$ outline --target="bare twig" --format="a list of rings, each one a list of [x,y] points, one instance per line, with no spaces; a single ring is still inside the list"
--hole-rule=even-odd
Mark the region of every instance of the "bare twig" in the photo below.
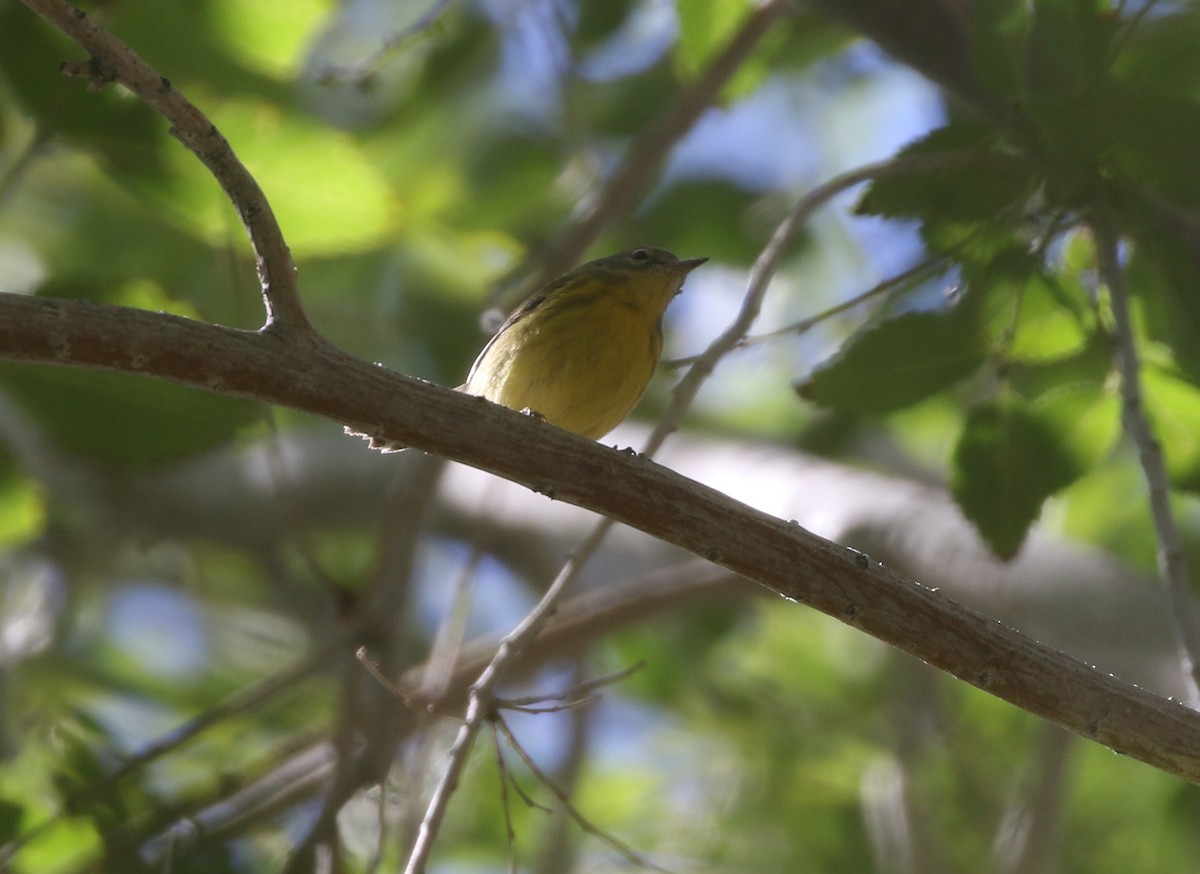
[[[425,705],[424,713],[415,715],[406,726],[411,734],[420,734],[413,743],[406,744],[403,768],[407,785],[416,787],[429,785],[429,775],[437,758],[433,754],[434,747],[440,740],[440,735],[431,731],[421,731],[428,714],[446,714],[438,704],[443,698],[454,676],[454,668],[459,661],[474,594],[479,562],[484,551],[475,543],[471,554],[456,577],[450,608],[445,619],[441,622],[429,651],[419,684]],[[409,847],[413,843],[422,819],[423,801],[420,792],[411,792],[405,797],[400,847]]]
[[[818,313],[780,328],[759,334],[745,336],[736,344],[736,348],[746,348],[771,342],[777,339],[803,334],[820,324],[842,313],[855,308],[927,271],[944,263],[948,257],[948,253],[940,253],[923,260],[898,274],[888,277],[862,292],[827,308]],[[663,363],[669,367],[680,367],[695,363],[700,356],[696,355]]]
[[[407,695],[404,691],[387,677],[378,663],[371,658],[366,646],[360,646],[355,653],[356,659],[360,662],[370,675],[394,697],[401,701],[405,706],[411,709],[428,706]]]
[[[371,80],[385,64],[407,44],[409,40],[421,34],[433,26],[446,12],[455,0],[436,0],[410,24],[389,36],[376,50],[364,58],[353,64],[329,67],[317,80],[322,84],[337,82],[349,82],[362,86]]]
[[[472,686],[466,715],[448,755],[446,767],[432,796],[405,869],[405,874],[421,874],[425,871],[434,841],[447,811],[450,798],[456,788],[476,737],[485,720],[494,717],[494,690],[510,668],[520,657],[526,645],[534,639],[556,610],[559,602],[586,562],[599,546],[614,522],[610,518],[604,518],[563,567],[540,601],[518,626],[503,638],[494,658]]]
[[[579,653],[589,642],[622,625],[713,598],[740,598],[766,590],[746,589],[744,582],[704,562],[693,561],[577,595],[562,605],[550,624],[526,651],[517,669],[523,674],[549,659]],[[327,789],[334,762],[331,744],[324,742],[298,758],[296,768],[287,763],[230,797],[186,817],[166,837],[152,844],[151,859],[168,846],[171,834],[192,835],[197,839],[214,840],[239,834],[263,818]],[[400,680],[387,683],[397,696],[418,702],[421,708],[432,706],[442,715],[459,719],[469,683],[480,674],[497,650],[499,638],[491,637],[470,642],[460,654],[442,700],[431,704],[426,686],[429,676],[429,663],[408,669]],[[421,722],[405,714],[397,723],[397,740],[410,737]]]
[[[382,863],[388,842],[390,838],[390,818],[388,814],[388,795],[389,783],[385,780],[380,784],[376,801],[376,823],[377,835],[364,866],[364,874],[377,874]]]
[[[330,745],[326,743],[310,746],[289,757],[287,761],[271,770],[267,776],[190,816],[178,820],[142,849],[148,865],[164,866],[174,846],[181,843],[192,844],[199,840],[217,841],[223,837],[236,834],[253,824],[287,809],[294,804],[295,792],[314,792],[327,787],[335,765],[335,757]]]
[[[510,785],[526,806],[533,810],[548,814],[553,812],[552,808],[537,801],[521,786],[520,782],[507,766],[507,760],[503,758],[502,748],[499,742],[498,723],[490,720],[489,724],[494,742],[507,771]]]
[[[515,831],[513,825],[508,792],[509,785],[519,788],[507,765],[500,740],[496,723],[492,721],[490,726],[500,786],[501,799],[505,822],[507,855],[510,874],[516,874],[517,868],[515,850]]]
[[[511,699],[497,699],[497,706],[506,709],[515,709],[528,708],[551,701],[560,701],[559,709],[569,709],[594,699],[596,690],[621,682],[644,668],[645,662],[639,662],[629,667],[597,678],[581,681],[557,692],[542,695]]]
[[[90,62],[67,62],[62,65],[63,73],[87,77],[95,88],[115,80],[126,87],[171,123],[170,132],[202,161],[226,193],[242,220],[254,249],[267,316],[264,328],[297,341],[315,338],[315,332],[301,305],[292,258],[265,194],[213,123],[195,106],[173,87],[169,79],[156,72],[125,44],[96,25],[84,12],[61,0],[21,0],[90,54]]]
[[[1109,291],[1115,330],[1116,362],[1121,376],[1122,418],[1124,429],[1137,448],[1143,477],[1147,485],[1149,501],[1158,544],[1157,555],[1159,573],[1171,604],[1185,676],[1191,678],[1190,700],[1193,706],[1200,704],[1200,619],[1192,596],[1183,542],[1170,505],[1170,486],[1161,447],[1145,414],[1142,399],[1140,364],[1130,313],[1126,277],[1119,258],[1119,237],[1106,220],[1092,222],[1097,244],[1100,274]]]
[[[514,750],[542,785],[553,794],[565,810],[585,832],[598,838],[612,848],[629,862],[665,874],[674,874],[670,870],[650,862],[631,847],[609,833],[597,827],[576,808],[567,795],[536,763],[520,744],[510,730],[503,718],[496,716],[494,722]]]

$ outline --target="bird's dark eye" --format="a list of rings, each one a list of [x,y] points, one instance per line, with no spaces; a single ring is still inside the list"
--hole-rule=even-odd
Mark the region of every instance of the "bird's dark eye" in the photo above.
[[[650,253],[647,249],[639,248],[631,252],[630,255],[631,260],[638,262],[644,262],[650,260]]]

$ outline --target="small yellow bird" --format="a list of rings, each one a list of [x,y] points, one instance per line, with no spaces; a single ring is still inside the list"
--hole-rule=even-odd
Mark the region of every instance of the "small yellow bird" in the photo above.
[[[642,396],[658,364],[663,344],[661,321],[668,304],[679,293],[688,274],[709,259],[701,258],[682,260],[662,248],[643,247],[588,262],[538,290],[510,315],[476,358],[465,383],[455,389],[513,409],[531,413],[555,425],[594,440],[605,435],[631,412]],[[405,449],[347,427],[346,432],[370,439],[372,447],[394,452]]]
[[[708,260],[704,258],[682,260],[664,249],[644,247],[588,262],[540,289],[514,311],[480,353],[460,391],[479,396],[515,410],[528,411],[553,424],[592,439],[602,437],[629,414],[641,398],[657,366],[663,345],[661,321],[668,304],[681,290],[687,274]]]

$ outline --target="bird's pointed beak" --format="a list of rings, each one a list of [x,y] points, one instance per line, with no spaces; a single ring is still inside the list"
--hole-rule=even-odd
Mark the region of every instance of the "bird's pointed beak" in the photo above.
[[[678,284],[675,289],[676,296],[682,292],[684,281],[688,274],[695,269],[706,262],[709,258],[697,258],[680,260],[673,266],[675,275],[678,276]]]

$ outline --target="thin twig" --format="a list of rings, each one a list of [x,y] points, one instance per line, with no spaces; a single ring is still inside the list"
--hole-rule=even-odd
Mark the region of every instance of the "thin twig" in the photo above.
[[[521,786],[520,782],[507,766],[507,761],[503,757],[498,734],[497,724],[495,720],[488,722],[495,742],[501,758],[505,763],[510,785],[527,807],[545,814],[553,814],[553,808],[539,802],[535,799]]]
[[[542,695],[508,699],[496,699],[497,706],[506,709],[513,709],[543,704],[549,701],[557,701],[570,707],[593,700],[595,690],[621,682],[644,668],[646,662],[639,662],[627,668],[596,678],[582,681],[557,692]]]
[[[743,342],[761,309],[763,300],[783,254],[793,236],[808,220],[814,212],[843,191],[871,180],[894,176],[1006,159],[998,155],[965,151],[908,155],[864,166],[837,176],[810,191],[778,226],[752,266],[740,310],[731,322],[693,362],[690,368],[675,387],[671,401],[643,450],[645,455],[653,455],[669,435],[677,429],[703,384],[713,372],[721,359]]]
[[[517,868],[515,850],[515,830],[513,825],[508,790],[510,784],[519,790],[506,762],[495,721],[491,721],[490,727],[495,755],[500,786],[501,799],[506,829],[506,841],[508,864],[510,874],[516,874]]]
[[[842,313],[855,308],[929,270],[942,265],[949,257],[949,252],[932,255],[909,268],[885,279],[864,291],[813,315],[777,329],[745,337],[736,344],[736,348],[747,348],[771,342],[777,339],[803,334],[820,324]],[[665,367],[675,368],[689,365],[698,361],[699,355],[664,362]]]
[[[471,749],[484,720],[492,716],[494,690],[506,673],[519,658],[526,644],[532,641],[555,612],[559,602],[586,562],[599,546],[614,521],[605,516],[563,567],[542,598],[516,628],[503,638],[493,659],[472,686],[465,718],[451,747],[445,769],[432,796],[405,869],[405,874],[424,874],[433,844],[447,811],[450,798],[457,786]]]
[[[1169,480],[1161,446],[1146,416],[1143,404],[1140,365],[1129,307],[1129,293],[1119,255],[1119,237],[1104,218],[1092,222],[1097,245],[1100,275],[1108,288],[1115,327],[1116,361],[1120,376],[1123,428],[1137,448],[1143,477],[1146,483],[1157,542],[1157,560],[1160,577],[1165,588],[1177,635],[1184,676],[1190,678],[1190,703],[1194,706],[1200,705],[1200,619],[1193,598],[1182,539],[1171,508]]]
[[[409,721],[409,734],[415,737],[411,743],[405,744],[403,769],[406,785],[416,787],[428,786],[437,758],[434,754],[435,747],[440,741],[440,732],[422,731],[428,714],[447,715],[437,702],[442,700],[454,675],[454,668],[459,659],[473,600],[479,564],[484,553],[478,544],[474,544],[470,555],[459,572],[454,583],[450,609],[437,630],[417,687],[422,701],[427,702],[423,712]],[[418,831],[423,811],[423,801],[421,792],[408,792],[404,801],[400,847],[410,847]],[[494,484],[489,487],[484,499],[485,505],[495,494]]]
[[[427,661],[427,669],[421,684],[422,693],[430,700],[436,700],[442,697],[449,682],[465,637],[475,590],[479,567],[485,553],[479,544],[475,543],[467,560],[463,565],[454,582],[450,609],[436,632]],[[493,502],[497,493],[493,483],[485,495],[479,511],[486,515],[493,511],[489,505]]]
[[[267,317],[264,328],[295,341],[315,339],[316,333],[301,305],[292,257],[265,194],[211,120],[125,44],[93,23],[86,13],[61,0],[21,0],[91,55],[90,61],[63,63],[64,74],[86,77],[95,88],[117,80],[171,123],[170,133],[202,161],[226,193],[241,218],[254,248]]]
[[[415,21],[388,37],[375,51],[353,64],[330,67],[316,80],[321,84],[350,82],[359,86],[365,85],[378,73],[379,69],[411,39],[429,29],[442,17],[455,0],[436,0],[427,10],[419,15]]]
[[[370,655],[366,646],[359,646],[355,653],[356,659],[360,662],[370,675],[394,697],[401,701],[405,706],[411,709],[422,709],[431,705],[413,698],[404,692],[401,688],[388,678],[381,667]]]
[[[584,831],[598,838],[611,847],[629,862],[666,874],[675,874],[670,870],[650,862],[631,847],[609,833],[591,823],[574,805],[566,794],[536,763],[516,739],[502,717],[494,716],[494,722],[508,741],[510,745],[542,785],[553,794],[566,811]]]

